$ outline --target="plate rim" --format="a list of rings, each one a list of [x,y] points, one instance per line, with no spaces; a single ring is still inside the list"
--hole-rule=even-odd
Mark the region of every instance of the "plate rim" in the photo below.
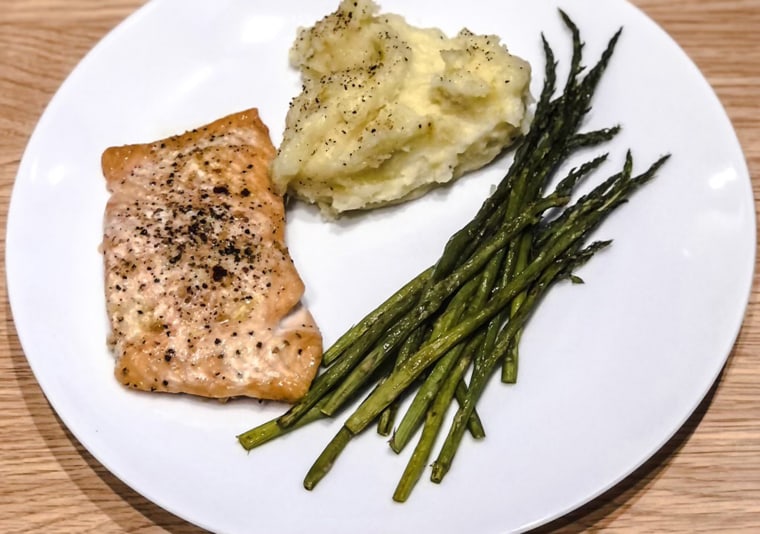
[[[102,451],[94,451],[84,445],[78,426],[70,420],[70,414],[62,413],[57,406],[58,399],[49,397],[44,384],[45,380],[37,367],[39,363],[27,355],[25,337],[29,335],[16,323],[16,312],[20,298],[18,284],[11,280],[19,277],[15,263],[15,229],[18,224],[19,196],[21,177],[28,174],[29,154],[34,148],[39,132],[43,130],[64,89],[73,77],[86,68],[93,59],[113,40],[117,39],[133,24],[137,23],[155,9],[157,2],[148,1],[112,28],[83,56],[58,87],[41,114],[24,148],[15,177],[9,200],[5,239],[5,252],[6,286],[13,324],[25,357],[43,393],[58,417],[89,454],[132,489],[173,514],[195,524],[200,525],[195,520],[187,519],[186,515],[166,506],[163,498],[151,496],[132,481],[113,471],[101,456]],[[731,142],[738,148],[742,166],[740,179],[749,182],[748,195],[745,199],[752,212],[755,225],[750,227],[749,251],[752,261],[745,267],[747,275],[742,306],[737,306],[738,323],[729,337],[730,341],[719,366],[704,392],[678,425],[661,442],[653,451],[646,452],[638,462],[606,487],[600,488],[596,493],[568,508],[525,527],[534,528],[562,517],[599,497],[626,479],[662,449],[693,415],[716,383],[736,349],[736,342],[745,324],[754,284],[757,256],[757,216],[754,193],[745,152],[729,115],[715,90],[692,59],[670,35],[642,9],[627,0],[617,0],[621,4],[625,4],[653,23],[698,74],[716,104],[733,135]]]

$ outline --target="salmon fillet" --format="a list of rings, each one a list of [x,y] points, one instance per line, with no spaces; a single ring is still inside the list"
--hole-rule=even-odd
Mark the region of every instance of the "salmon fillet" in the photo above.
[[[283,198],[273,191],[268,169],[276,151],[255,108],[225,117],[186,133],[151,143],[108,148],[102,155],[102,169],[111,195],[105,210],[103,244],[106,301],[111,330],[109,340],[116,358],[115,377],[125,385],[139,390],[184,393],[216,398],[244,396],[293,402],[305,394],[318,369],[322,353],[322,338],[312,316],[301,302],[304,286],[285,245],[285,215]]]

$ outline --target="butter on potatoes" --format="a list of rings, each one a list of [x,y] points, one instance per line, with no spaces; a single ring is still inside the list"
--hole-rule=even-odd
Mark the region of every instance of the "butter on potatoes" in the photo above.
[[[377,14],[378,6],[370,0],[344,0],[336,11],[316,23],[313,27],[301,29],[290,52],[290,63],[301,71],[304,90],[292,100],[281,145],[272,167],[272,178],[280,193],[289,193],[320,206],[325,214],[332,215],[351,210],[370,208],[415,198],[436,184],[445,183],[488,163],[519,135],[525,122],[531,68],[527,62],[510,54],[495,35],[475,35],[466,29],[450,39],[440,29],[412,27],[398,14]]]

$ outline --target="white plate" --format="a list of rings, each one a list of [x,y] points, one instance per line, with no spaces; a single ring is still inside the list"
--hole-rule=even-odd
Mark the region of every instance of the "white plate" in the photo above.
[[[301,489],[302,477],[338,425],[317,424],[246,455],[235,441],[236,434],[281,412],[283,407],[243,400],[229,403],[129,392],[112,379],[112,359],[107,350],[100,243],[106,193],[99,167],[100,153],[109,145],[149,141],[251,106],[259,107],[278,144],[289,99],[299,90],[298,75],[287,66],[287,52],[297,26],[309,24],[336,8],[337,0],[271,2],[162,0],[150,2],[105,38],[77,67],[45,111],[24,155],[11,201],[7,238],[7,269],[10,298],[19,336],[38,381],[63,421],[95,457],[130,486],[173,513],[217,532],[438,532],[504,532],[533,527],[569,511],[614,485],[647,459],[682,425],[717,377],[733,345],[748,299],[755,252],[755,219],[748,171],[729,121],[706,81],[673,41],[639,11],[624,1],[575,0],[534,2],[479,0],[464,8],[460,2],[385,0],[383,9],[404,14],[414,24],[442,27],[451,34],[464,25],[477,32],[500,34],[512,51],[534,63],[534,95],[540,90],[543,61],[538,34],[545,31],[564,67],[569,56],[568,36],[555,10],[560,3],[577,22],[585,38],[587,63],[593,62],[611,34],[623,24],[625,31],[589,117],[588,128],[622,123],[624,131],[610,146],[613,155],[604,175],[621,163],[625,149],[632,147],[640,170],[665,151],[674,155],[655,181],[606,222],[599,235],[617,239],[613,247],[581,270],[586,286],[556,286],[523,336],[520,382],[514,387],[491,385],[479,408],[489,436],[481,443],[465,440],[451,472],[440,487],[422,480],[406,505],[393,504],[390,497],[407,456],[396,457],[370,432],[347,449],[331,473],[312,493]],[[288,242],[308,288],[306,298],[329,341],[437,256],[446,238],[471,216],[509,164],[507,158],[417,202],[338,224],[324,223],[310,210],[298,205],[289,212]]]

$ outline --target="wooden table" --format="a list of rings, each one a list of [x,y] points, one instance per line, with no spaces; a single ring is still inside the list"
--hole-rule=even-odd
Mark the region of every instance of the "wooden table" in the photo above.
[[[645,465],[611,491],[541,531],[577,532],[597,530],[663,532],[760,532],[760,301],[756,282],[742,331],[721,378],[701,406],[674,438]],[[197,528],[163,510],[130,489],[102,467],[65,428],[47,402],[31,372],[15,332],[3,275],[0,284],[0,406],[0,532],[201,532]],[[115,25],[144,2],[137,0],[3,0],[0,14],[0,219],[5,227],[9,197],[24,147],[43,109],[66,76],[88,50]],[[760,191],[760,0],[635,0],[636,4],[662,25],[694,59],[717,92],[733,122],[748,160],[756,198]]]

